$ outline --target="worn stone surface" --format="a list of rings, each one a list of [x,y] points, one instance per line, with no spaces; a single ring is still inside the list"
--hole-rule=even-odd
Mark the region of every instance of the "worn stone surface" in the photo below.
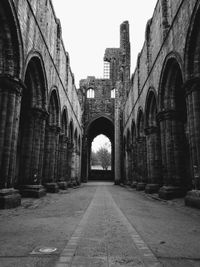
[[[38,199],[22,198],[22,206],[12,209],[0,211],[0,267],[46,266],[51,267],[56,266],[60,259],[66,264],[67,259],[73,259],[73,263],[79,266],[81,259],[83,264],[91,264],[103,266],[109,262],[109,266],[131,266],[135,263],[142,267],[144,259],[136,246],[141,247],[147,246],[163,266],[199,266],[200,241],[199,236],[199,210],[184,206],[184,198],[167,201],[159,201],[142,192],[138,192],[133,189],[113,185],[113,183],[105,183],[89,182],[76,189],[70,189],[54,194],[48,194],[43,198]],[[57,248],[57,252],[50,254],[35,253],[38,249],[45,247]],[[147,261],[145,266],[150,265],[151,261]],[[137,233],[132,234],[133,228]],[[91,203],[91,210],[87,212]]]

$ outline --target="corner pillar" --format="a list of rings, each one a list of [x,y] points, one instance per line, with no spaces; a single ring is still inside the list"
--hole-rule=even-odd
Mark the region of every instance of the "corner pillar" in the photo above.
[[[178,197],[182,197],[185,195],[186,191],[183,185],[184,178],[185,174],[185,166],[184,155],[185,151],[184,146],[184,142],[182,137],[183,129],[183,123],[175,110],[169,110],[160,112],[157,116],[158,122],[160,123],[161,141],[161,147],[163,170],[163,181],[164,185],[160,188],[159,193],[159,197],[165,199],[170,199]]]
[[[9,208],[13,208],[19,206],[21,203],[21,198],[18,191],[14,189],[15,180],[16,164],[16,156],[18,135],[19,123],[21,100],[22,91],[24,87],[21,81],[13,77],[9,76],[0,76],[0,105],[1,109],[0,114],[0,209]]]
[[[153,193],[157,193],[159,189],[162,184],[162,178],[161,180],[162,175],[161,172],[162,168],[161,155],[161,149],[159,131],[158,127],[154,126],[152,126],[145,129],[146,138],[147,142],[147,163],[148,179],[147,184],[145,188],[145,192],[150,194]]]

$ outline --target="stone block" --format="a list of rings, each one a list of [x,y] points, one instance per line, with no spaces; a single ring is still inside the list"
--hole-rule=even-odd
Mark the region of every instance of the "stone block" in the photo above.
[[[52,183],[54,182],[50,183],[45,183],[45,187],[47,192],[50,193],[58,193],[59,192],[59,188],[57,184],[58,183]]]
[[[57,183],[59,188],[59,189],[64,190],[66,190],[68,186],[67,187],[67,182],[63,181],[61,181]]]
[[[139,182],[134,181],[134,183],[133,181],[131,187],[134,188],[136,188],[138,183]]]
[[[188,206],[194,207],[200,209],[200,190],[192,190],[188,192],[185,198],[185,205]]]
[[[8,209],[18,207],[20,204],[21,206],[21,197],[18,190],[12,189],[14,188],[11,188],[7,189],[1,189],[0,192],[0,209]]]
[[[159,184],[147,184],[145,188],[145,193],[149,194],[158,193],[160,187]]]
[[[40,198],[46,195],[46,191],[44,187],[41,185],[22,185],[24,186],[20,186],[20,193],[22,197],[39,198]]]
[[[186,189],[182,187],[174,186],[164,186],[160,188],[159,193],[159,198],[163,199],[168,200],[175,198],[180,198],[184,197],[186,193]]]
[[[137,191],[141,191],[145,190],[146,183],[137,183],[136,188]]]

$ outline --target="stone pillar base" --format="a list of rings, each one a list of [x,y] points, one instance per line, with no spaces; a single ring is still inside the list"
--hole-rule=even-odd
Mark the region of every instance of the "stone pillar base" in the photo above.
[[[184,188],[176,186],[164,186],[160,188],[159,193],[159,198],[163,199],[168,200],[175,198],[180,198],[185,196],[186,192],[186,190]]]
[[[62,181],[57,183],[59,188],[59,189],[66,190],[68,186],[67,187],[67,182]]]
[[[73,181],[69,181],[67,185],[69,188],[73,188]]]
[[[114,183],[116,185],[120,185],[120,181],[119,180],[115,180]]]
[[[137,191],[141,191],[145,190],[146,183],[139,182],[138,184],[137,182],[136,189]]]
[[[133,181],[135,182],[132,182],[131,186],[132,188],[136,188],[138,183],[139,182]]]
[[[149,194],[158,193],[160,187],[159,184],[147,184],[145,188],[145,193]]]
[[[193,191],[189,191],[186,196],[185,199],[185,205],[188,206],[194,207],[200,209],[200,190],[191,190]]]
[[[23,197],[36,198],[40,198],[46,195],[46,191],[44,187],[41,185],[23,185],[21,186],[20,187],[20,193],[22,196]]]
[[[7,209],[14,208],[20,205],[21,205],[21,197],[18,190],[12,189],[14,188],[10,188],[8,189],[0,189],[0,209]]]
[[[59,192],[59,188],[57,184],[58,183],[51,182],[53,183],[45,183],[45,187],[47,192],[50,193],[58,193]]]

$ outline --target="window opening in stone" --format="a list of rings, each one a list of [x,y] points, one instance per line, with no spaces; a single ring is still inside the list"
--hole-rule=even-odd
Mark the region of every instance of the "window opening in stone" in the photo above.
[[[112,89],[111,92],[111,98],[115,98],[115,89]]]
[[[88,89],[87,92],[87,98],[94,98],[94,90],[92,89]]]
[[[110,62],[106,61],[104,61],[104,76],[103,74],[104,79],[110,79]]]

